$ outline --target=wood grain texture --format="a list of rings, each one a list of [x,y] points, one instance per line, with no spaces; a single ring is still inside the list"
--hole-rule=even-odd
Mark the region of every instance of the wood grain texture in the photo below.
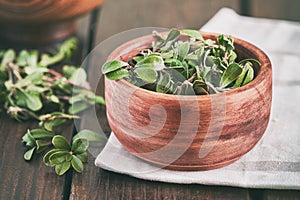
[[[169,169],[182,170],[207,170],[221,167],[230,164],[252,149],[262,136],[267,127],[269,119],[272,95],[272,73],[270,60],[260,49],[244,41],[235,38],[235,44],[238,55],[242,58],[253,58],[259,60],[262,66],[255,66],[256,77],[252,82],[243,87],[223,93],[212,95],[186,96],[180,96],[157,93],[136,87],[124,80],[114,81],[105,79],[105,94],[107,105],[107,111],[108,121],[115,135],[127,150],[137,156],[152,163],[163,166]],[[109,56],[109,60],[118,59],[139,47],[147,46],[152,40],[152,36],[146,36],[126,43],[118,48]],[[205,38],[216,39],[217,35],[203,34]]]
[[[75,33],[76,27],[75,19],[84,14],[85,14],[99,6],[105,1],[103,0],[88,0],[84,1],[70,0],[62,0],[58,1],[52,0],[39,0],[17,1],[0,0],[0,24],[1,28],[0,37],[0,42],[6,42],[20,44],[25,44],[29,47],[33,44],[39,44],[40,46],[61,40]]]
[[[165,183],[148,181],[135,178],[124,175],[110,172],[94,166],[94,158],[90,156],[88,163],[84,166],[85,168],[83,174],[73,173],[72,185],[70,193],[70,199],[75,200],[83,200],[87,199],[91,200],[95,199],[108,200],[112,199],[116,200],[125,199],[153,200],[170,199],[192,199],[196,200],[201,199],[240,200],[244,200],[248,199],[248,189],[228,187],[193,185],[185,185]],[[97,114],[99,122],[104,130],[108,131],[110,130],[107,122],[105,109],[100,109]]]
[[[296,200],[300,199],[300,191],[290,190],[266,190],[265,192],[265,196],[267,200],[285,200],[287,199],[292,200]]]
[[[16,1],[2,0],[0,2],[0,22],[15,23],[40,23],[55,22],[68,19],[77,17],[90,11],[100,5],[105,1],[103,0],[87,0],[83,1],[73,0],[61,0],[57,1],[55,0],[30,0],[24,1],[20,0]]]
[[[143,200],[180,199],[199,200],[199,199],[216,200],[244,200],[248,199],[247,189],[228,187],[193,185],[185,185],[155,182],[138,179],[124,175],[118,174],[90,166],[89,170],[94,169],[91,171],[87,171],[83,173],[83,177],[90,177],[88,179],[80,177],[75,179],[70,197],[70,199],[75,200],[89,199],[90,200],[96,199],[107,200],[119,200],[123,199],[130,200],[134,199]]]

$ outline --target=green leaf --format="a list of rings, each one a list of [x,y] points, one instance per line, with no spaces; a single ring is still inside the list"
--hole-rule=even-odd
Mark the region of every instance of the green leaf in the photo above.
[[[69,107],[68,112],[71,114],[76,114],[83,111],[89,107],[91,106],[91,105],[85,102],[77,102],[73,104]]]
[[[203,38],[199,31],[195,30],[187,29],[183,30],[181,30],[180,33],[196,39],[199,40],[201,40],[202,42]]]
[[[88,161],[88,153],[86,152],[84,152],[80,154],[76,154],[77,159],[78,158],[84,163]]]
[[[24,93],[26,97],[25,102],[26,102],[26,106],[31,110],[33,111],[37,111],[41,109],[43,105],[41,101],[40,96],[38,93]]]
[[[16,104],[21,107],[25,107],[33,111],[37,111],[41,109],[42,108],[42,104],[41,100],[39,96],[39,93],[35,93],[21,89],[18,88],[16,91],[15,100],[16,98]]]
[[[195,82],[194,80],[193,87],[194,90],[196,95],[203,95],[208,94],[208,88],[206,84],[202,81],[198,80],[196,80]]]
[[[48,120],[43,123],[43,127],[48,131],[52,131],[54,129],[52,128],[60,125],[66,122],[66,119],[56,119],[54,120]]]
[[[54,56],[52,56],[48,54],[43,54],[41,55],[41,59],[39,63],[39,66],[45,67],[49,67],[47,66],[52,65],[56,63],[61,61],[64,57],[64,55],[60,53],[59,53]]]
[[[17,58],[17,63],[15,63],[19,66],[29,66],[35,68],[37,67],[38,53],[38,51],[36,50],[29,51],[23,50],[21,50]]]
[[[28,52],[28,56],[26,58],[26,62],[28,66],[35,67],[37,66],[38,55],[38,51],[34,50]]]
[[[169,65],[170,67],[175,66],[182,66],[182,62],[180,60],[173,58],[167,58],[166,60],[165,58],[165,63]]]
[[[72,82],[77,84],[79,85],[85,83],[87,78],[87,75],[84,69],[82,68],[77,68],[68,79]]]
[[[38,153],[40,153],[49,147],[51,145],[47,142],[42,140],[36,140],[37,150]]]
[[[101,142],[105,143],[107,140],[107,138],[99,133],[97,133],[93,131],[85,129],[79,132],[73,137],[73,141],[80,138],[83,139],[85,139],[89,141],[90,142]]]
[[[245,64],[250,62],[251,63],[255,63],[259,65],[261,65],[261,64],[258,60],[250,58],[248,59],[244,59],[239,62],[240,65],[245,65]]]
[[[247,63],[243,69],[243,71],[239,76],[236,81],[234,85],[234,88],[240,87],[244,85],[245,85],[250,82],[254,79],[254,71],[252,67],[251,67],[249,63],[248,64]]]
[[[136,56],[132,58],[135,62],[138,62],[144,59],[144,56]]]
[[[224,72],[221,78],[220,85],[220,86],[224,88],[226,87],[235,81],[242,72],[242,69],[238,64],[234,63],[230,65],[229,65],[227,69]]]
[[[179,86],[177,86],[175,93],[175,94],[182,95],[194,95],[195,93],[193,87],[194,86],[190,83],[191,82],[185,81]]]
[[[32,135],[30,130],[28,129],[26,134],[22,137],[22,143],[23,141],[26,145],[27,146],[34,147],[35,145],[35,139]]]
[[[27,61],[29,56],[29,52],[27,50],[24,50],[20,51],[20,52],[17,58],[16,65],[20,66],[24,66],[27,65]]]
[[[77,68],[75,66],[65,65],[64,65],[62,69],[63,75],[68,79],[74,74]]]
[[[55,133],[45,130],[41,129],[34,129],[30,131],[31,134],[33,138],[37,139],[50,138],[54,137],[55,135]]]
[[[129,75],[129,74],[128,70],[121,68],[119,69],[118,69],[114,71],[106,73],[105,75],[108,79],[113,80],[118,80],[122,78],[130,76]]]
[[[57,96],[52,94],[49,98],[51,102],[59,104],[57,103],[60,103],[60,101],[58,97]]]
[[[36,148],[37,147],[34,147],[32,148],[27,151],[26,152],[24,155],[24,159],[28,161],[31,160],[31,159]]]
[[[29,91],[33,93],[42,93],[50,89],[47,88],[34,85],[30,85],[28,86],[27,87],[27,91]]]
[[[217,39],[218,43],[222,46],[225,47],[225,51],[229,51],[227,52],[234,50],[234,46],[233,39],[230,37],[226,37],[222,34],[223,35],[219,35]]]
[[[86,151],[88,147],[89,143],[87,139],[79,138],[74,140],[73,139],[72,145],[72,149],[71,147],[72,152],[74,152],[76,154],[80,154]]]
[[[8,63],[13,61],[15,58],[15,51],[11,49],[8,50],[4,52],[6,53],[4,53],[0,67],[2,68],[6,66],[7,66]]]
[[[159,71],[165,68],[164,61],[162,57],[161,56],[153,55],[151,56],[149,56],[142,60],[137,63],[136,62],[135,68],[144,67],[152,67],[154,70]]]
[[[165,43],[170,42],[168,41],[173,41],[178,39],[180,35],[180,31],[176,30],[177,29],[172,29],[169,33],[165,41]]]
[[[163,93],[168,93],[170,90],[172,85],[171,84],[171,77],[169,73],[160,73],[160,75],[156,85],[156,92]]]
[[[205,80],[206,82],[210,82],[212,84],[216,87],[219,87],[220,86],[220,82],[222,75],[221,73],[217,71],[210,70],[206,73],[205,78]]]
[[[66,157],[66,161],[69,162],[71,161],[73,157],[72,156],[71,154],[67,154]]]
[[[51,163],[49,157],[50,159],[50,155],[51,157],[54,153],[62,151],[58,149],[53,149],[49,151],[44,155],[43,160],[44,164],[47,166],[53,166],[55,165]]]
[[[48,54],[42,54],[41,59],[39,63],[39,66],[46,67],[50,65],[52,65],[61,61],[65,58],[66,58],[70,57],[72,50],[76,48],[77,42],[76,38],[71,38],[63,42],[63,44],[57,49],[59,49],[57,53],[56,54],[52,56]]]
[[[187,61],[183,61],[182,63],[184,68],[184,71],[182,73],[183,75],[186,79],[186,81],[189,77],[189,67],[187,63],[185,62]]]
[[[49,157],[49,161],[51,164],[52,165],[57,165],[62,163],[66,161],[66,157],[69,153],[68,151],[64,151],[60,150],[60,151],[55,152],[50,155]]]
[[[81,160],[77,157],[74,155],[73,156],[73,157],[71,161],[72,166],[77,172],[81,173],[83,170],[83,164]]]
[[[68,99],[70,100],[68,100],[70,104],[72,104],[83,101],[84,99],[83,95],[79,94],[77,95],[73,95],[73,96]]]
[[[34,84],[38,84],[42,83],[43,74],[38,71],[34,72],[33,73],[28,75],[23,79],[17,82],[16,85],[19,87],[23,87],[28,86]]]
[[[129,65],[128,64],[128,63],[121,61],[117,60],[113,60],[113,61],[106,62],[103,66],[102,69],[102,73],[105,74],[109,73],[110,72],[116,71],[118,69],[122,68]]]
[[[4,85],[7,91],[9,91],[13,88],[15,87],[15,86],[12,81],[11,79],[10,79],[6,81],[5,80]]]
[[[46,68],[38,67],[33,67],[29,66],[24,68],[25,73],[29,75],[33,73],[40,73],[40,74],[50,71]]]
[[[187,42],[182,43],[180,46],[176,47],[178,48],[178,54],[179,60],[183,61],[187,55],[189,51],[190,47],[190,44]]]
[[[141,66],[139,67],[134,69],[134,71],[138,76],[138,78],[142,79],[144,82],[149,83],[154,83],[156,81],[157,73],[152,66]]]
[[[60,135],[57,135],[53,137],[52,142],[52,143],[55,147],[55,148],[59,149],[68,150],[68,151],[72,149],[71,148],[68,142],[65,137],[64,137]]]
[[[104,98],[101,96],[95,95],[94,100],[96,103],[104,105],[106,104]]]
[[[74,37],[72,37],[68,39],[63,42],[62,45],[60,45],[59,49],[58,54],[63,54],[63,57],[69,58],[71,56],[72,50],[76,49],[77,45],[77,39]]]
[[[55,166],[55,168],[56,174],[61,175],[62,175],[70,169],[71,165],[71,163],[69,162],[65,162],[60,164],[59,164]]]

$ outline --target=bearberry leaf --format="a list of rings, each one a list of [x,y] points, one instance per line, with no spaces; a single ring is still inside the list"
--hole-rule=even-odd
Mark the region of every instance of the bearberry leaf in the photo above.
[[[64,137],[60,135],[55,135],[57,136],[54,136],[52,140],[52,144],[53,144],[55,148],[65,150],[69,150],[67,151],[71,150],[71,148],[68,142],[65,137]]]
[[[81,173],[83,170],[83,165],[82,161],[76,156],[75,155],[71,156],[73,157],[71,161],[72,166],[77,172]]]

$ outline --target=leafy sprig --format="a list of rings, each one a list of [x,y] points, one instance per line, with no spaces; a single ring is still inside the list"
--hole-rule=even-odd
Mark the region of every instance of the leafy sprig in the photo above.
[[[58,175],[62,175],[66,172],[72,167],[76,171],[80,173],[83,171],[83,163],[87,162],[88,158],[87,150],[90,142],[95,142],[105,144],[107,140],[99,135],[99,134],[89,130],[82,130],[73,137],[71,145],[64,136],[58,135],[53,131],[48,131],[43,128],[28,130],[26,134],[23,136],[22,141],[30,148],[24,155],[24,160],[31,160],[31,159],[35,152],[39,154],[47,150],[49,151],[43,156],[43,161],[46,166],[55,167],[55,170]],[[50,150],[48,149],[53,148]]]
[[[233,38],[222,35],[218,36],[217,41],[203,39],[199,31],[193,30],[180,30],[172,29],[165,38],[156,32],[153,33],[154,40],[151,47],[143,50],[138,54],[131,57],[127,60],[115,60],[107,62],[103,65],[102,72],[108,79],[115,80],[123,78],[135,85],[143,88],[162,93],[181,95],[191,95],[195,94],[199,95],[219,93],[246,85],[254,79],[254,74],[253,63],[260,63],[256,60],[251,58],[240,61],[236,61],[237,57],[235,50]],[[182,41],[181,36],[187,38]]]
[[[24,155],[24,160],[31,160],[34,154],[40,154],[48,150],[44,157],[44,163],[48,166],[55,166],[56,173],[60,175],[64,174],[68,169],[73,168],[78,172],[82,172],[83,168],[83,163],[87,161],[87,150],[89,142],[94,141],[105,143],[105,138],[101,138],[97,133],[87,130],[83,130],[73,137],[71,145],[64,136],[55,134],[55,128],[61,125],[71,119],[79,118],[76,114],[95,104],[105,104],[104,99],[91,91],[87,78],[86,72],[81,68],[74,66],[66,65],[62,67],[62,73],[49,67],[69,58],[77,45],[77,40],[71,37],[58,47],[57,52],[53,54],[44,53],[41,56],[37,50],[23,50],[18,53],[11,49],[0,51],[0,112],[5,112],[14,119],[21,121],[32,119],[38,120],[40,128],[27,131],[22,138],[22,141],[28,148]],[[50,147],[54,149],[49,151]]]
[[[0,67],[0,87],[1,91],[0,96],[2,97],[0,101],[1,110],[6,110],[7,114],[19,121],[27,120],[33,118],[38,119],[42,115],[56,111],[67,113],[73,115],[84,110],[95,103],[104,104],[104,99],[94,94],[90,89],[87,79],[86,72],[81,68],[66,65],[62,67],[62,73],[54,70],[48,67],[70,57],[72,52],[76,46],[76,42],[75,38],[71,38],[63,43],[58,49],[58,51],[55,55],[45,54],[39,55],[38,51],[34,50],[29,51],[25,50],[20,51],[18,55],[11,49],[2,52],[2,59]]]

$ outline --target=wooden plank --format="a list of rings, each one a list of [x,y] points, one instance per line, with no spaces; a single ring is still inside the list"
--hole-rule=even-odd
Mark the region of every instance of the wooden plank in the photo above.
[[[64,187],[66,183],[66,177],[65,175],[61,177],[57,176],[53,168],[46,167],[42,162],[42,156],[34,156],[31,162],[27,162],[24,160],[23,155],[26,150],[26,146],[21,144],[21,139],[28,128],[32,128],[36,127],[37,122],[27,122],[21,123],[8,119],[6,115],[0,118],[0,143],[1,149],[0,170],[0,199],[60,199],[64,198]],[[72,131],[72,123],[67,125],[60,130],[66,137],[70,138]]]
[[[248,199],[248,194],[247,189],[228,187],[205,186],[201,185],[185,185],[165,183],[155,182],[137,179],[132,177],[111,172],[97,168],[94,164],[94,160],[93,156],[89,155],[89,160],[85,167],[83,174],[73,173],[72,185],[71,190],[70,199],[74,200],[89,199],[200,199]],[[105,109],[102,108],[97,112],[99,121],[103,129],[107,134],[110,130],[106,118]]]
[[[162,183],[142,180],[127,176],[106,171],[101,169],[96,169],[94,166],[95,170],[89,171],[95,173],[93,176],[96,177],[93,181],[89,180],[93,185],[89,187],[80,188],[83,190],[72,190],[71,199],[73,200],[78,199],[100,199],[104,200],[109,199],[147,199],[145,200],[151,199],[155,200],[168,199],[212,199],[233,200],[237,199],[239,200],[248,199],[247,193],[247,189],[243,189],[230,187],[206,186],[200,185],[183,185],[166,183]],[[87,174],[83,174],[83,176],[87,176]],[[81,185],[85,185],[86,183]]]
[[[70,191],[72,172],[71,170],[62,176],[56,175],[54,168],[51,168],[44,165],[42,159],[42,155],[38,156],[34,156],[30,162],[26,162],[23,157],[23,155],[27,148],[21,143],[22,137],[28,129],[37,128],[38,126],[38,122],[33,120],[28,122],[24,122],[20,123],[10,119],[3,114],[0,118],[0,144],[1,148],[0,153],[0,199],[68,199]],[[78,34],[79,36],[79,47],[72,58],[71,63],[80,64],[84,45],[85,33],[82,32]],[[74,127],[73,121],[69,121],[68,123],[58,128],[56,133],[64,135],[70,142],[73,135]],[[38,48],[41,53],[46,50],[53,49],[58,46],[60,42],[59,42],[45,46]],[[54,68],[61,72],[61,63]],[[19,50],[20,46],[10,46]],[[82,19],[81,23],[88,18],[87,17]]]
[[[267,190],[266,193],[266,199],[271,200],[299,200],[300,198],[300,191],[298,190]]]

